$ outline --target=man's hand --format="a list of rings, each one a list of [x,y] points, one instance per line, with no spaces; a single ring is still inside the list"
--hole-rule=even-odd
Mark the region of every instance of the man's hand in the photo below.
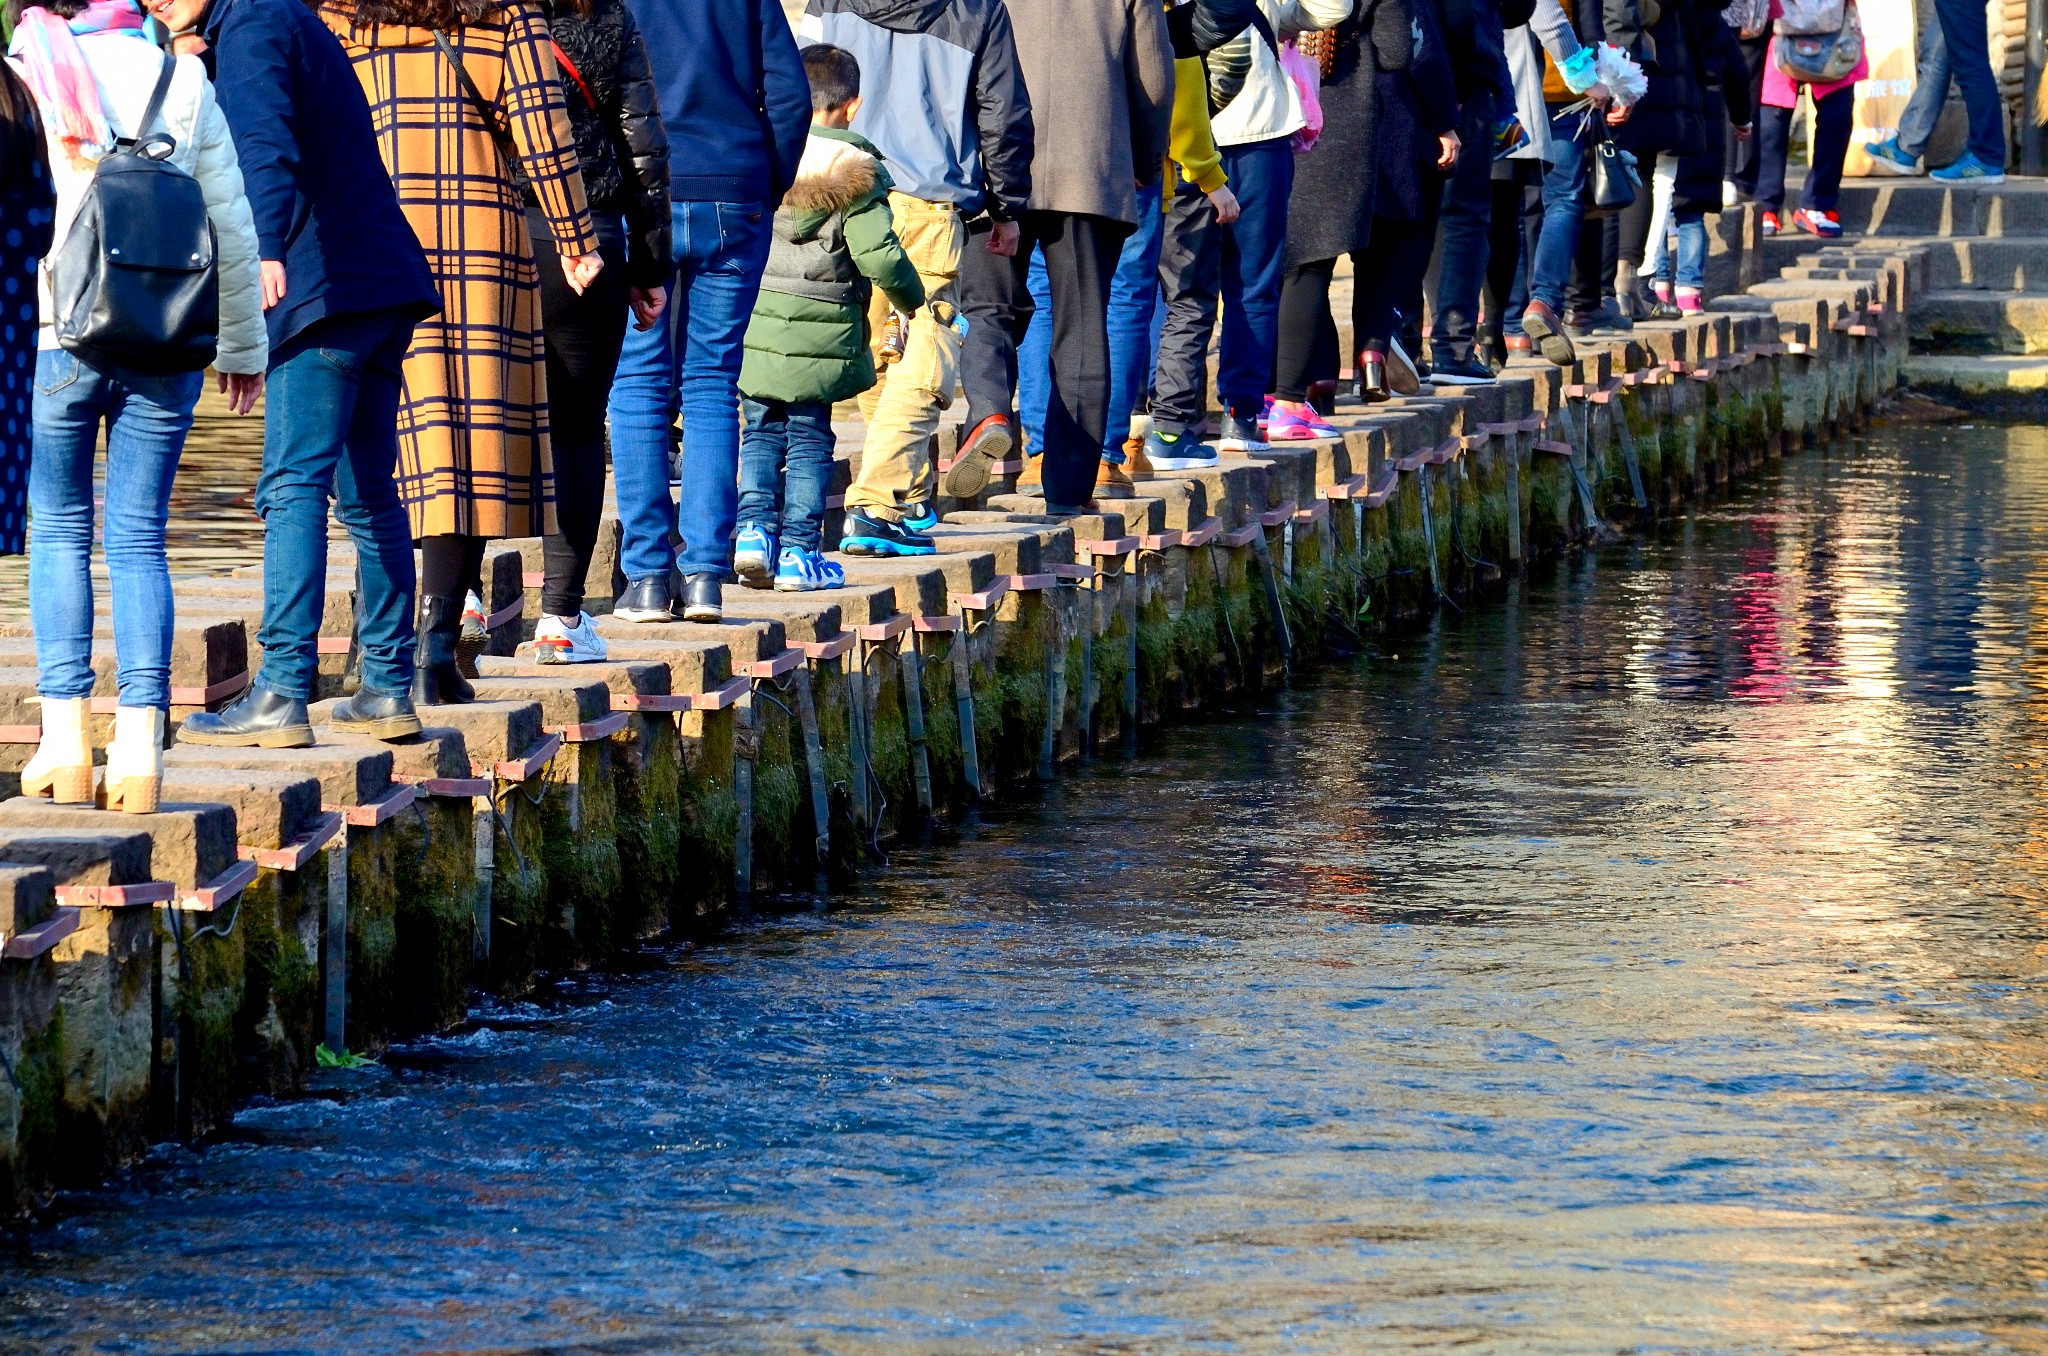
[[[273,308],[285,297],[287,291],[286,268],[280,260],[262,260],[260,266],[263,301],[263,309],[267,311]]]
[[[217,373],[218,389],[226,394],[230,412],[239,415],[246,415],[253,411],[263,392],[265,381],[264,374],[239,374]]]
[[[1231,225],[1241,217],[1241,204],[1227,184],[1205,195],[1214,210],[1218,224]]]
[[[1018,223],[1011,221],[995,221],[992,226],[986,249],[990,254],[1000,257],[1016,257],[1021,236],[1021,229]]]
[[[1752,124],[1743,124],[1733,129],[1733,135],[1738,142],[1745,142],[1751,138],[1753,129]]]
[[[629,302],[636,330],[645,331],[652,329],[664,312],[667,294],[665,287],[643,288],[635,287],[629,289]]]
[[[1442,170],[1449,170],[1455,166],[1461,151],[1461,140],[1455,131],[1438,136],[1440,153],[1435,165]]]
[[[579,295],[584,293],[603,268],[603,259],[597,252],[578,256],[560,255],[561,266],[566,280],[573,291]]]

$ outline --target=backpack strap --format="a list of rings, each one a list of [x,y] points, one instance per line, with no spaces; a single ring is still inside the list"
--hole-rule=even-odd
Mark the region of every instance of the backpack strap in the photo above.
[[[499,122],[490,103],[484,96],[455,49],[444,33],[437,31],[433,35],[436,46],[452,68],[470,103],[503,156],[509,169],[516,172],[520,164],[518,152],[508,129]]]
[[[169,52],[164,52],[160,72],[149,100],[132,136],[123,142],[127,147],[138,150],[152,140],[160,140],[166,144],[166,154],[175,147],[175,140],[165,133],[153,138],[149,132],[150,127],[158,120],[176,71],[176,57]]]

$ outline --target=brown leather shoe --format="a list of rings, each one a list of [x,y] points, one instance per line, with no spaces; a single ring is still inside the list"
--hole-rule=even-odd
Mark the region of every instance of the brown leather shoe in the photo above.
[[[1525,310],[1522,321],[1525,334],[1532,339],[1543,356],[1557,366],[1570,367],[1576,359],[1575,349],[1564,323],[1547,303],[1532,298]]]
[[[1038,496],[1043,494],[1041,469],[1042,461],[1039,456],[1029,456],[1026,461],[1025,469],[1020,473],[1015,484],[1015,493],[1032,496]]]
[[[1129,499],[1134,497],[1134,486],[1131,478],[1120,465],[1103,460],[1099,462],[1094,492],[1097,499]]]
[[[1141,437],[1128,437],[1123,444],[1123,449],[1126,459],[1124,467],[1130,479],[1134,481],[1155,476],[1157,472],[1145,454],[1145,439]]]
[[[1016,444],[1015,430],[1009,417],[997,414],[985,417],[961,439],[959,449],[944,476],[942,486],[944,493],[958,500],[971,499],[986,491],[994,463],[1005,459]]]

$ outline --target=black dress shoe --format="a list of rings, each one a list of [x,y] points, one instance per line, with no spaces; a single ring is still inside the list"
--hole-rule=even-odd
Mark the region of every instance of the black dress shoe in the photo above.
[[[670,622],[677,619],[671,603],[669,580],[665,574],[632,581],[623,595],[614,604],[613,615],[623,621],[638,623],[655,623]]]
[[[423,727],[409,695],[390,696],[361,690],[335,706],[329,716],[329,723],[337,732],[368,736],[384,740],[396,740],[419,734]]]
[[[722,620],[722,594],[723,576],[715,573],[701,573],[688,576],[684,584],[682,609],[684,620],[692,622],[718,622]]]
[[[201,712],[188,717],[178,729],[178,742],[202,746],[233,747],[298,748],[312,746],[315,741],[305,702],[255,687],[229,708],[219,712]]]
[[[415,706],[471,703],[475,698],[474,691],[457,667],[457,648],[461,624],[462,600],[428,596],[423,599],[418,634],[412,701]]]

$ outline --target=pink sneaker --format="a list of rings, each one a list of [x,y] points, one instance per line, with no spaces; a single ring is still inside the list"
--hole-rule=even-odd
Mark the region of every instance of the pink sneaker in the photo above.
[[[1256,426],[1262,436],[1266,433],[1271,419],[1275,404],[1275,397],[1269,394],[1263,398],[1262,409],[1256,420]]]
[[[1697,288],[1680,286],[1675,289],[1675,303],[1682,314],[1697,314],[1703,310],[1703,302],[1701,290]]]
[[[1275,402],[1270,413],[1266,436],[1269,442],[1306,441],[1341,438],[1341,432],[1326,422],[1307,404],[1296,406]]]

